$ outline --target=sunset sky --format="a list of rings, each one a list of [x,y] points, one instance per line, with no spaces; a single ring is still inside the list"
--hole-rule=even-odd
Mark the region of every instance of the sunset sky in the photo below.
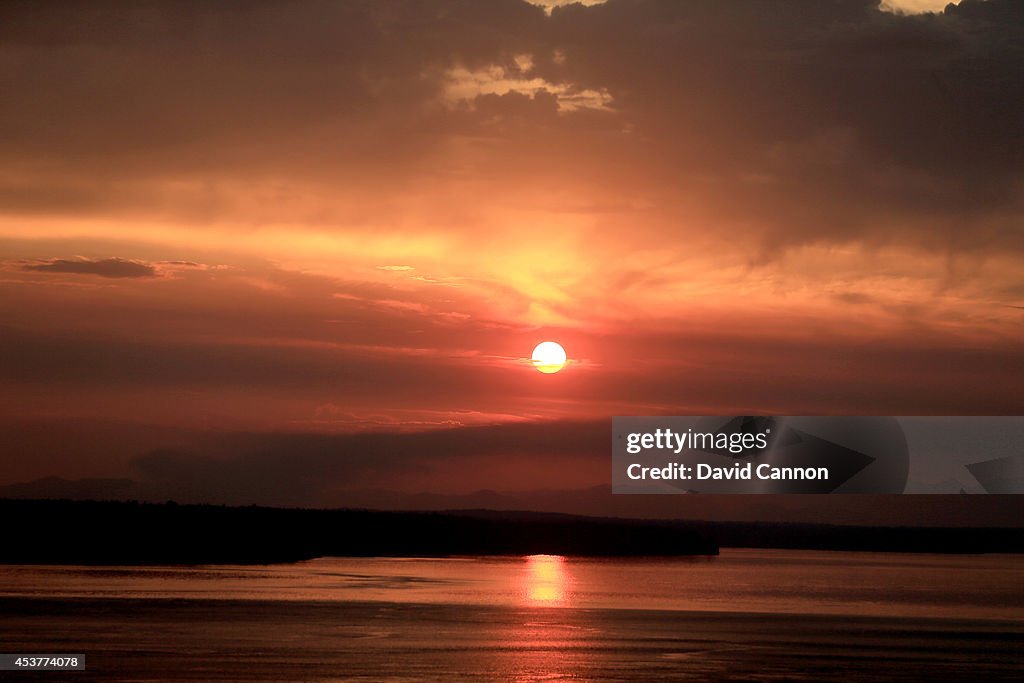
[[[7,2],[0,11],[0,419],[3,427],[0,485],[49,476],[164,481],[172,491],[214,481],[198,498],[319,504],[344,502],[347,489],[453,492],[531,488],[558,457],[567,490],[607,484],[609,416],[656,414],[1020,414],[1024,405],[1024,5],[1014,0],[894,1],[613,0],[580,4],[507,0],[383,2]],[[558,374],[538,374],[525,359],[546,338],[562,342],[572,362]],[[231,496],[216,487],[244,471],[256,475]]]

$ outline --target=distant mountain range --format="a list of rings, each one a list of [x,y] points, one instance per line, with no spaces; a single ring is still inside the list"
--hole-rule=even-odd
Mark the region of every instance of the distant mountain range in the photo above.
[[[673,495],[649,496],[613,495],[607,485],[582,489],[501,492],[493,490],[482,490],[461,494],[411,493],[374,489],[357,489],[337,492],[314,503],[317,508],[359,508],[385,510],[518,510],[626,518],[793,523],[822,523],[844,525],[960,527],[1024,527],[1024,495]],[[122,478],[91,478],[71,480],[54,476],[37,480],[0,486],[0,498],[162,502],[308,507],[293,500],[277,497],[272,487],[262,499],[225,495],[216,496],[165,485]]]

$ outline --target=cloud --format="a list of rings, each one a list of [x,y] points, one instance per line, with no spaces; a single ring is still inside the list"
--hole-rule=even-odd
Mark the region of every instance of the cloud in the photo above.
[[[10,3],[0,48],[30,56],[40,77],[0,67],[3,90],[19,94],[0,115],[0,126],[11,132],[0,146],[5,173],[0,178],[0,212],[93,215],[147,215],[189,223],[317,225],[327,241],[354,234],[432,234],[438,225],[457,247],[477,247],[481,228],[499,251],[524,221],[555,222],[549,207],[644,206],[578,227],[591,244],[620,241],[624,224],[638,245],[672,236],[679,242],[722,235],[740,260],[813,244],[871,240],[914,244],[922,250],[1024,250],[1019,224],[1024,145],[1015,113],[1024,107],[1024,88],[1018,75],[1024,24],[1014,2],[969,0],[929,15],[897,15],[868,0],[823,3],[643,0],[542,8],[514,1],[438,2],[242,4],[230,7],[155,3],[147,13],[105,4],[60,9],[28,3]],[[75,110],[75,125],[57,124],[54,112]]]
[[[552,102],[559,112],[570,112],[582,109],[589,109],[610,111],[614,100],[607,90],[581,89],[569,84],[552,83],[540,78],[527,78],[514,74],[508,74],[502,66],[492,65],[487,68],[471,71],[463,67],[454,67],[447,72],[444,95],[452,104],[465,103],[475,106],[480,102],[492,102],[513,101],[507,95],[520,95],[523,102]],[[532,59],[529,66],[532,70]]]
[[[868,0],[821,3],[645,0],[579,4],[504,1],[437,2],[413,4],[364,2],[215,5],[155,3],[145,12],[108,4],[56,9],[52,5],[10,3],[0,48],[35,64],[33,72],[0,66],[0,88],[18,94],[0,114],[0,169],[0,235],[25,235],[24,217],[51,217],[30,229],[40,236],[143,242],[242,253],[306,272],[341,273],[366,264],[405,264],[434,283],[486,282],[513,294],[519,324],[588,323],[595,318],[639,316],[742,290],[749,300],[791,301],[814,291],[915,289],[911,297],[932,295],[949,267],[979,261],[954,287],[966,305],[995,298],[993,289],[1020,277],[1024,143],[1015,113],[1024,108],[1024,89],[1018,76],[1024,21],[1013,1],[965,2],[932,14],[897,15]],[[633,287],[628,299],[609,284],[635,271],[656,272],[657,286]],[[895,268],[876,267],[880,249],[901,255]],[[499,306],[502,298],[480,285],[474,294]],[[75,110],[73,125],[53,117]]]
[[[580,4],[584,6],[588,6],[605,3],[608,0],[525,0],[533,4],[542,7],[549,16],[555,8],[573,4]]]
[[[109,278],[138,278],[155,277],[157,273],[156,268],[150,264],[117,258],[110,258],[98,260],[81,259],[77,260],[54,259],[47,262],[23,265],[23,269],[31,271],[93,275]]]

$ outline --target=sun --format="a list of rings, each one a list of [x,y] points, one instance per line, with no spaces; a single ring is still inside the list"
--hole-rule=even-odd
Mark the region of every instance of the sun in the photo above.
[[[550,341],[544,341],[536,346],[533,351],[531,360],[535,368],[541,372],[549,374],[558,372],[564,367],[567,361],[567,356],[563,347],[556,342]]]

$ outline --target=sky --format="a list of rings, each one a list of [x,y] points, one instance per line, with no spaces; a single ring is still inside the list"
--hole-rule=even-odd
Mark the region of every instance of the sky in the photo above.
[[[1024,128],[1024,6],[1012,0],[907,1],[701,0],[330,2],[153,2],[7,2],[0,11],[0,420],[0,485],[53,476],[68,479],[131,478],[199,499],[335,505],[376,490],[463,494],[482,489],[585,488],[608,484],[607,428],[612,415],[736,414],[1020,415],[1024,401]],[[535,343],[562,342],[571,360],[562,372],[544,376],[526,361]],[[242,472],[254,479],[233,494],[227,491]]]

